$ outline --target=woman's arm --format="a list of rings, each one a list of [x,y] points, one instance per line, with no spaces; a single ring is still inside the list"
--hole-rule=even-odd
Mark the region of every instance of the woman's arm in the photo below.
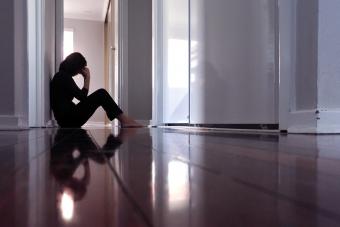
[[[88,67],[85,67],[81,72],[82,77],[83,75],[84,81],[84,85],[83,89],[84,88],[88,90],[89,90],[90,80],[90,72]]]
[[[74,81],[72,82],[73,86],[72,90],[73,90],[74,97],[81,101],[86,98],[89,90],[90,80],[90,72],[88,68],[86,67],[80,71],[80,74],[83,76],[84,80],[84,85],[82,89],[80,90],[78,86],[76,85]]]

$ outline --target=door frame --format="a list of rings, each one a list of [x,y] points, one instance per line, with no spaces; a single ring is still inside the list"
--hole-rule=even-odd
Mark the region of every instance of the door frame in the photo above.
[[[114,44],[116,45],[115,50],[116,61],[118,61],[114,68],[118,67],[113,75],[115,76],[115,82],[114,86],[116,91],[116,95],[118,100],[118,105],[123,109],[126,114],[129,114],[128,101],[129,100],[128,95],[128,50],[128,1],[124,0],[114,0],[116,4],[112,4],[114,8],[113,9],[114,20],[113,23],[115,33],[114,34]]]
[[[43,88],[44,80],[43,76],[44,68],[43,60],[42,59],[44,51],[44,42],[42,34],[44,33],[44,23],[43,16],[44,0],[36,0],[27,2],[28,14],[28,72],[29,79],[28,83],[29,89],[29,127],[40,127],[44,125],[43,119],[44,107]]]
[[[152,96],[152,125],[159,125],[163,123],[163,75],[163,67],[162,68],[163,61],[163,30],[162,32],[163,24],[163,0],[153,0],[152,7],[152,32],[153,36],[152,49],[152,89],[153,87]]]
[[[108,71],[107,86],[110,93],[113,97],[119,106],[123,109],[125,113],[128,113],[128,1],[122,0],[109,0],[107,10],[111,10],[111,28],[107,27],[106,32],[110,32],[109,38],[112,40],[105,42],[111,45],[106,45],[105,48],[107,52],[107,61],[108,65],[105,66]],[[108,27],[110,24],[106,22]]]
[[[28,121],[29,127],[43,127],[56,125],[51,115],[48,119],[45,114],[50,105],[49,97],[45,97],[46,84],[49,84],[47,80],[49,79],[45,74],[45,18],[45,0],[35,0],[33,1],[27,1],[27,16],[28,58],[28,107],[29,111]],[[63,58],[63,4],[63,0],[55,1],[55,45],[55,60],[54,64],[58,67]]]

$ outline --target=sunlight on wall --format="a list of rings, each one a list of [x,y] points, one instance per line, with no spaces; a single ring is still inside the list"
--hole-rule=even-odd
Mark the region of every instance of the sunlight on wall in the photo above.
[[[190,50],[190,83],[194,83],[196,82],[197,70],[198,65],[199,67],[198,52],[198,41],[191,40],[190,45],[191,49]]]
[[[189,73],[188,64],[188,56],[189,58],[188,51],[188,40],[170,39],[168,41],[168,65],[171,67],[168,67],[168,86],[171,88],[187,88],[188,86],[188,71]]]
[[[165,61],[164,63],[165,77],[163,83],[163,100],[164,98],[163,112],[165,113],[164,118],[164,122],[179,123],[188,123],[188,118],[189,112],[188,110],[189,104],[189,42],[185,39],[181,39],[169,38],[166,42],[167,47],[164,56]]]
[[[74,34],[73,30],[67,29],[65,29],[64,32],[63,50],[64,55],[64,59],[70,54],[74,52]]]

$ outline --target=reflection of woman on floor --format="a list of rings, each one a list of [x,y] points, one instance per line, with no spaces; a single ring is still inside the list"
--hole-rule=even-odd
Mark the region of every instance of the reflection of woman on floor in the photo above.
[[[89,95],[88,95],[90,80],[90,73],[85,57],[79,53],[72,53],[60,64],[59,71],[52,80],[51,85],[51,106],[58,124],[62,127],[80,127],[86,123],[100,105],[104,109],[108,117],[111,121],[116,118],[120,121],[122,127],[141,127],[138,123],[124,114],[105,89],[100,89]],[[84,79],[84,85],[82,89],[80,89],[72,78],[80,73]],[[72,102],[74,97],[80,101],[77,105]]]
[[[51,173],[54,177],[59,185],[59,191],[57,196],[58,204],[61,210],[63,218],[66,219],[70,218],[68,213],[64,213],[66,208],[64,207],[65,203],[73,204],[76,201],[80,200],[85,196],[90,179],[90,172],[89,159],[99,164],[105,164],[107,159],[112,157],[115,151],[122,143],[123,137],[122,133],[115,138],[112,134],[108,136],[106,144],[100,149],[87,133],[87,131],[82,129],[71,130],[65,129],[59,129],[55,137],[54,144],[51,151],[50,168]],[[83,168],[83,172],[82,177],[76,177],[74,172],[81,167]]]

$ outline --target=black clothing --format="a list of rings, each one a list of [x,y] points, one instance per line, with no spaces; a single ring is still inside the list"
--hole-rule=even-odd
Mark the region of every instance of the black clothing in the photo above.
[[[80,127],[87,122],[87,121],[93,114],[98,107],[102,106],[110,120],[112,120],[122,113],[122,111],[107,92],[106,90],[100,89],[87,97],[88,91],[86,88],[80,89],[73,80],[72,76],[65,72],[60,71],[56,74],[52,80],[50,88],[51,92],[51,106],[58,124],[62,127]],[[73,97],[80,101],[77,105],[73,103]]]

